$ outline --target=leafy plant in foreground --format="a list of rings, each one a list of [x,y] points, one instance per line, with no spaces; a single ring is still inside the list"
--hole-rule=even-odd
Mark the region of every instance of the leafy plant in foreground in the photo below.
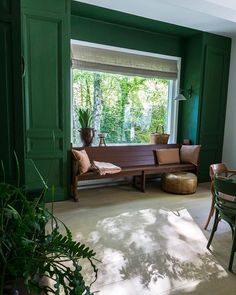
[[[95,252],[79,242],[73,241],[71,232],[64,223],[58,220],[42,203],[44,192],[42,192],[40,197],[29,200],[25,191],[10,184],[0,183],[0,271],[1,275],[0,284],[0,294],[6,294],[8,290],[17,289],[19,282],[23,280],[25,288],[30,292],[49,294],[61,294],[80,295],[84,294],[91,295],[90,286],[87,286],[81,273],[82,268],[80,263],[81,259],[87,259],[90,263],[95,275],[95,281],[97,276],[97,269],[94,264],[95,258]],[[50,231],[46,232],[45,227],[51,223]],[[60,233],[59,228],[64,227],[65,234]],[[42,282],[49,277],[51,284]]]

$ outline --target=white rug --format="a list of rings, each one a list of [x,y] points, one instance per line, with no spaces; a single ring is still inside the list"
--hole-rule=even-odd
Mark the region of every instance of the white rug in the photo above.
[[[102,264],[98,265],[99,270],[98,279],[92,288],[95,291],[99,291],[98,295],[110,295],[183,294],[209,294],[200,292],[207,280],[211,280],[213,277],[220,282],[229,275],[227,273],[206,248],[207,241],[202,231],[196,224],[186,209],[184,207],[174,211],[162,209],[157,210],[153,209],[145,209],[137,211],[130,210],[119,215],[99,220],[92,231],[85,237],[82,233],[78,235],[79,240],[91,246],[97,253],[97,258],[101,260]],[[91,271],[87,265],[83,266],[86,279],[92,281]]]

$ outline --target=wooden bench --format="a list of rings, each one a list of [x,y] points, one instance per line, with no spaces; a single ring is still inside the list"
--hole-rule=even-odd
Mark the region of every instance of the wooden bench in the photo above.
[[[185,171],[191,171],[197,174],[197,166],[190,164],[182,164],[158,165],[155,152],[157,149],[180,148],[181,145],[177,144],[151,144],[149,145],[140,145],[118,146],[89,147],[84,147],[74,148],[72,149],[80,150],[85,149],[91,162],[96,161],[112,163],[122,168],[121,172],[114,174],[99,175],[99,174],[93,171],[80,175],[78,175],[78,162],[72,159],[72,195],[77,202],[79,198],[77,188],[78,182],[85,180],[90,180],[108,178],[119,178],[129,176],[133,176],[133,185],[145,193],[146,175],[156,174],[160,174],[168,172]],[[138,176],[140,179],[139,187],[137,181]]]

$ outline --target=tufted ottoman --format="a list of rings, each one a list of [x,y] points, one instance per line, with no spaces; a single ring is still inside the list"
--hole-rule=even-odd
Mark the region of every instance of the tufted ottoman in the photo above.
[[[196,192],[197,184],[197,177],[195,174],[187,172],[175,172],[171,173],[166,173],[162,175],[162,189],[167,192],[178,194],[192,194]]]

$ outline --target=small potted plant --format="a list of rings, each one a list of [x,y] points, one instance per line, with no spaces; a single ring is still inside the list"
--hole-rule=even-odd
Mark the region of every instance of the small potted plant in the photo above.
[[[82,142],[83,142],[83,146],[90,146],[92,143],[95,133],[95,132],[94,128],[90,127],[92,126],[93,116],[93,112],[89,109],[80,108],[76,111],[78,119],[81,129],[79,130]]]
[[[161,126],[157,126],[155,133],[151,133],[151,143],[154,144],[166,144],[168,143],[169,135],[164,132],[164,127],[162,124]],[[162,131],[159,131],[160,130]]]

